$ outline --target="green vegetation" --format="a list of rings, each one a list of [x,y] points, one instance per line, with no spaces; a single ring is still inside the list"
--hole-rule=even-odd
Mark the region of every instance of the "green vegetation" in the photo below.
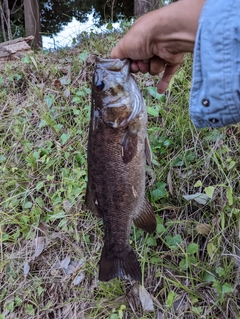
[[[154,205],[158,223],[156,233],[148,236],[142,231],[133,227],[131,242],[141,262],[145,287],[115,279],[107,283],[98,282],[98,265],[103,239],[102,222],[86,210],[84,203],[87,175],[86,152],[91,101],[91,83],[93,68],[87,57],[90,53],[105,54],[110,51],[119,36],[113,32],[99,38],[99,35],[81,36],[80,46],[53,53],[47,52],[26,56],[20,61],[6,63],[0,66],[0,218],[0,319],[15,318],[95,318],[110,319],[133,318],[189,318],[193,319],[240,318],[239,272],[240,266],[239,232],[240,203],[239,148],[240,130],[238,126],[230,127],[219,130],[213,129],[196,130],[189,119],[188,102],[191,79],[191,56],[186,57],[184,64],[178,72],[165,95],[159,95],[156,91],[157,77],[138,74],[136,79],[145,97],[149,115],[149,137],[153,155],[153,166],[147,168],[147,195]]]

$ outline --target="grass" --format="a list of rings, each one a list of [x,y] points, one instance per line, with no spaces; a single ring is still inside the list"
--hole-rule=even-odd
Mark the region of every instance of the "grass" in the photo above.
[[[186,57],[184,64],[178,72],[165,95],[156,94],[157,78],[138,74],[136,78],[147,102],[149,117],[149,138],[153,154],[153,167],[147,167],[146,193],[155,208],[158,225],[155,235],[148,235],[134,227],[130,239],[141,263],[145,290],[136,284],[115,279],[107,283],[97,281],[99,261],[103,235],[102,222],[86,210],[84,203],[87,177],[86,151],[91,101],[91,82],[93,67],[87,58],[89,53],[103,54],[109,52],[120,35],[110,32],[99,40],[99,35],[81,36],[80,45],[74,48],[25,56],[22,60],[2,65],[0,71],[0,188],[0,319],[13,318],[102,318],[106,319],[139,318],[182,318],[187,319],[240,318],[239,276],[240,262],[239,236],[240,196],[239,150],[240,128],[236,126],[220,129],[210,129],[196,130],[189,119],[188,102],[191,79],[191,56]]]

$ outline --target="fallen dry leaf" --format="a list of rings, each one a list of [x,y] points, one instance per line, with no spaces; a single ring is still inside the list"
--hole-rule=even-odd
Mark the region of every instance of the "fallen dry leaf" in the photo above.
[[[184,195],[183,198],[189,201],[192,200],[193,200],[200,204],[205,205],[209,200],[209,198],[206,194],[197,192],[198,193],[188,195]]]
[[[30,270],[30,267],[29,262],[25,262],[23,270],[24,274],[25,279],[26,278]]]
[[[71,92],[69,88],[65,89],[63,93],[65,97],[68,97],[66,98],[70,97],[70,94]]]
[[[39,228],[43,233],[48,234],[49,230],[48,232],[48,228],[47,224],[46,224],[42,222],[40,222],[38,228],[39,226]]]
[[[70,263],[71,259],[68,255],[64,260],[61,261],[61,268],[63,268],[67,269]]]
[[[67,85],[71,83],[71,79],[69,75],[61,78],[59,78],[59,80],[61,85]]]
[[[45,247],[46,241],[45,237],[41,236],[36,238],[35,238],[34,242],[35,248],[34,258],[38,257],[43,251]]]
[[[211,230],[211,226],[209,224],[203,223],[202,224],[198,224],[195,229],[197,233],[203,235],[207,235],[209,234]]]
[[[187,178],[193,174],[192,170],[186,171],[185,171],[181,169],[175,169],[174,171],[176,172],[178,176],[184,178],[184,179]]]
[[[152,312],[154,311],[154,307],[152,298],[150,294],[148,292],[144,287],[140,285],[139,288],[139,296],[144,313],[145,312]]]
[[[56,79],[54,82],[54,84],[55,88],[60,89],[61,88],[61,84],[60,80]]]
[[[66,275],[70,275],[75,272],[76,269],[78,265],[78,262],[76,261],[71,261],[66,269],[65,267],[64,270],[66,274]]]
[[[157,319],[166,319],[165,315],[163,311],[159,309],[157,309],[156,318]]]
[[[77,276],[75,277],[73,282],[74,286],[78,285],[83,281],[85,277],[85,273],[83,272],[82,272]]]

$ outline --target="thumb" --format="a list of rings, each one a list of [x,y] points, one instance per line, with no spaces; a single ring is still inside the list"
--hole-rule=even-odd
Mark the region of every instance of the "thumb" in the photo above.
[[[110,54],[110,57],[113,58],[118,58],[122,60],[122,59],[129,58],[129,57],[125,52],[123,49],[122,40],[122,38],[118,43],[113,49]]]

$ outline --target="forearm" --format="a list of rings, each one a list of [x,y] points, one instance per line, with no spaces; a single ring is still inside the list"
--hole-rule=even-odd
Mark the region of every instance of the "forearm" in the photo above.
[[[148,18],[149,28],[152,28],[151,35],[151,39],[149,44],[153,50],[154,55],[158,55],[160,53],[155,51],[163,48],[168,51],[172,53],[193,52],[195,41],[196,34],[198,26],[198,22],[205,0],[182,0],[171,4],[161,9],[154,11],[150,13]],[[144,22],[147,24],[147,21]]]
[[[113,50],[111,55],[112,57],[127,58],[134,60],[148,59],[155,55],[164,59],[164,51],[174,54],[193,51],[198,24],[199,17],[205,0],[181,0],[168,5],[160,9],[148,13],[137,19],[129,31]]]

